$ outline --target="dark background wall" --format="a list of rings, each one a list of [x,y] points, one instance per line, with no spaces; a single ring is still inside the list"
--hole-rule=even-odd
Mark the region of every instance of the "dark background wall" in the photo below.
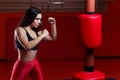
[[[84,54],[84,53],[83,49],[81,45],[81,41],[79,25],[79,21],[77,17],[77,16],[82,13],[66,13],[68,12],[62,13],[57,12],[55,13],[47,13],[43,14],[43,28],[48,28],[46,29],[50,30],[50,26],[47,22],[47,18],[48,16],[52,16],[56,18],[57,24],[58,33],[58,37],[57,41],[53,42],[42,41],[39,46],[38,55],[39,58],[60,58],[58,57],[67,58],[83,58]],[[106,57],[113,56],[120,56],[120,36],[119,38],[120,32],[119,22],[120,14],[120,4],[119,6],[120,1],[119,0],[115,0],[111,3],[108,3],[107,6],[108,7],[106,11],[104,12],[102,12],[98,13],[102,15],[102,42],[101,46],[95,49],[95,55],[101,57],[103,57],[108,56]],[[16,59],[17,55],[16,50],[14,46],[13,36],[14,32],[14,30],[23,14],[22,12],[16,12],[12,13],[8,12],[10,13],[0,13],[0,45],[0,59],[7,59],[12,60]]]

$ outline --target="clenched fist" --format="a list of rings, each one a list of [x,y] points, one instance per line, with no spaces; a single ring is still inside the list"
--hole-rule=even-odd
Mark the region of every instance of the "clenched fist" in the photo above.
[[[50,24],[55,24],[56,22],[55,18],[51,17],[50,18],[49,16],[48,21]]]

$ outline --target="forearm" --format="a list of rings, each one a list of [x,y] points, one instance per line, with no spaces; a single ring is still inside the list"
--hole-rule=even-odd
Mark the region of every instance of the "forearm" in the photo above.
[[[27,42],[29,43],[26,45],[26,49],[28,49],[28,50],[34,47],[38,44],[39,44],[39,43],[43,38],[42,34],[41,36],[40,36],[33,40]]]
[[[53,40],[56,40],[57,36],[57,34],[56,23],[52,24],[51,25],[51,36]]]
[[[38,44],[39,44],[39,43],[43,38],[44,40],[44,36],[45,37],[49,34],[47,30],[46,29],[40,34],[39,35],[36,39],[35,39],[31,41],[29,41],[28,48],[29,49],[33,48],[34,47]]]

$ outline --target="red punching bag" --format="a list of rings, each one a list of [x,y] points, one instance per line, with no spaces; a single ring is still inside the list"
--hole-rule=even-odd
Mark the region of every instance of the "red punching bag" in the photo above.
[[[82,37],[83,45],[87,48],[95,48],[100,46],[101,42],[101,15],[97,14],[81,14],[78,16],[80,20],[80,28]]]
[[[86,10],[84,14],[80,14],[78,17],[80,21],[80,30],[82,38],[81,38],[82,40],[85,52],[84,68],[84,71],[75,73],[74,76],[74,80],[105,80],[105,76],[104,73],[100,72],[101,71],[94,70],[94,49],[100,46],[101,45],[102,31],[101,16],[100,14],[96,14],[95,11],[95,0],[85,0],[86,2]]]

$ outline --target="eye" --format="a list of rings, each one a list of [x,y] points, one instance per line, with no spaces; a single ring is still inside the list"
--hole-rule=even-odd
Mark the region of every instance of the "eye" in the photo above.
[[[36,18],[36,20],[39,20],[41,18]]]
[[[36,20],[42,20],[42,18],[36,18]]]

